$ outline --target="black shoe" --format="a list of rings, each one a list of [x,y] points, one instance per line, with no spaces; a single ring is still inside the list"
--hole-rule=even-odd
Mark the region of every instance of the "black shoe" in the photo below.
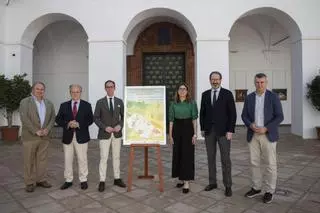
[[[26,185],[26,189],[25,187],[26,192],[30,192],[29,193],[34,191],[35,188],[33,184]]]
[[[86,190],[88,187],[87,181],[83,182],[82,181],[80,185],[82,190]]]
[[[98,191],[101,192],[103,192],[105,189],[105,182],[100,182],[98,187]]]
[[[210,184],[206,186],[204,190],[206,191],[210,191],[217,188],[217,184]]]
[[[185,194],[189,192],[189,188],[183,188],[182,192]]]
[[[226,187],[225,192],[225,196],[227,197],[231,197],[232,195],[232,191],[231,187]]]
[[[46,181],[41,181],[43,182],[37,182],[36,185],[37,186],[45,188],[50,188],[53,186]]]
[[[114,179],[114,185],[118,186],[122,188],[125,188],[126,186],[126,184],[121,180],[123,179]]]
[[[268,192],[266,192],[263,197],[263,202],[269,204],[267,203],[271,203],[273,199],[273,194],[272,194]]]
[[[252,189],[246,193],[245,196],[245,197],[252,198],[260,194],[261,192],[261,190],[255,190],[254,188],[250,188]]]
[[[66,182],[59,188],[62,190],[64,190],[72,186],[72,182]]]
[[[184,186],[184,183],[177,183],[176,186],[178,188],[180,188]]]

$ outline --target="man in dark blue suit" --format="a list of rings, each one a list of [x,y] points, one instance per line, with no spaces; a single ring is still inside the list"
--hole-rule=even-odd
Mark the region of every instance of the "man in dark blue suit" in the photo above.
[[[256,91],[250,94],[246,97],[242,113],[242,120],[248,128],[247,133],[247,140],[249,145],[252,176],[252,189],[245,194],[246,197],[253,198],[261,193],[262,185],[263,181],[265,184],[264,188],[265,192],[263,199],[263,203],[271,203],[273,199],[273,193],[275,192],[277,176],[276,144],[279,137],[278,127],[283,120],[283,113],[281,103],[279,97],[274,93],[266,89],[268,82],[266,74],[260,73],[255,75],[255,83]],[[262,180],[261,167],[260,161],[262,160],[266,165],[264,176],[264,180]]]
[[[234,134],[236,119],[236,111],[234,99],[232,93],[228,90],[221,87],[222,76],[220,72],[215,71],[210,74],[209,78],[212,88],[202,93],[200,113],[200,121],[201,133],[205,138],[208,159],[209,181],[209,185],[204,189],[207,191],[217,188],[216,167],[216,152],[217,142],[219,145],[221,158],[223,181],[225,188],[225,195],[229,197],[232,196],[231,185],[232,187],[231,170],[230,147],[233,132]]]
[[[76,151],[78,164],[79,176],[80,183],[82,189],[84,190],[88,188],[87,180],[88,170],[87,153],[88,145],[88,141],[90,141],[90,137],[88,128],[93,122],[93,114],[92,109],[90,103],[80,99],[82,91],[82,87],[79,85],[70,85],[69,89],[70,93],[72,99],[68,101],[61,104],[58,114],[56,117],[56,123],[63,128],[63,138],[62,138],[65,160],[65,172],[64,170],[65,183],[59,188],[62,190],[66,189],[72,186],[73,176],[73,166],[74,150]]]

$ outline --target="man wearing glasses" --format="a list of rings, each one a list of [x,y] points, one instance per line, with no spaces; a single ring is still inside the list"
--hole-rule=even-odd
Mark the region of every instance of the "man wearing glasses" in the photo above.
[[[107,163],[109,152],[110,144],[112,147],[112,156],[113,166],[114,180],[114,184],[120,187],[125,188],[126,186],[120,177],[120,154],[122,131],[123,126],[124,110],[124,105],[122,100],[114,96],[115,88],[115,82],[111,80],[105,81],[106,96],[97,101],[95,110],[94,115],[94,122],[99,128],[98,136],[100,148],[100,162],[99,167],[100,181],[98,189],[102,193],[105,189],[105,183],[107,167]]]
[[[231,166],[230,151],[232,136],[235,130],[236,116],[236,109],[234,99],[232,93],[228,90],[221,87],[222,76],[220,72],[216,71],[210,72],[209,78],[212,88],[202,93],[200,116],[200,121],[201,133],[205,138],[208,159],[209,181],[209,185],[205,186],[205,191],[210,191],[217,188],[216,150],[217,144],[219,144],[222,168],[223,182],[225,189],[225,196],[229,197],[232,196],[232,189]]]

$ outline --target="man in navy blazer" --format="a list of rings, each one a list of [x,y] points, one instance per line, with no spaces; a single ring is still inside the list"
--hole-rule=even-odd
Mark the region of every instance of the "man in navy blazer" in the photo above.
[[[72,186],[73,176],[73,166],[74,150],[76,151],[78,164],[80,185],[83,190],[87,189],[88,187],[87,181],[88,169],[87,155],[88,143],[90,140],[89,130],[88,128],[93,122],[93,114],[91,104],[85,101],[80,99],[82,91],[82,86],[74,84],[69,87],[71,98],[72,99],[61,104],[59,111],[56,117],[56,123],[63,128],[63,138],[62,138],[65,160],[65,172],[64,170],[65,183],[59,188],[62,190],[66,189]]]
[[[262,182],[265,183],[264,189],[265,193],[263,197],[263,203],[271,203],[273,199],[273,195],[276,187],[277,174],[276,143],[279,137],[278,127],[284,118],[281,103],[279,97],[274,93],[266,89],[268,81],[266,74],[260,73],[255,75],[255,83],[256,91],[250,94],[246,97],[241,117],[243,121],[248,128],[247,133],[247,140],[249,145],[252,176],[252,189],[245,194],[246,197],[253,198],[261,193],[262,186]],[[261,174],[261,167],[260,163],[261,159],[266,165],[265,173]],[[262,181],[262,174],[264,178]]]
[[[200,117],[200,121],[201,133],[205,138],[208,161],[209,179],[209,185],[205,187],[205,191],[209,191],[213,189],[217,188],[216,167],[216,150],[217,142],[219,145],[221,158],[223,181],[225,188],[225,195],[229,197],[232,196],[232,192],[231,188],[232,184],[231,171],[230,146],[233,132],[234,134],[236,119],[236,111],[234,99],[232,93],[228,90],[221,87],[222,76],[220,72],[214,71],[209,76],[209,78],[212,88],[204,92],[203,92],[201,100]]]

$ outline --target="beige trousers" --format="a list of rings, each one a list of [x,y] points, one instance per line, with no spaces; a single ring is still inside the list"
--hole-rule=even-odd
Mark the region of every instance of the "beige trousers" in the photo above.
[[[250,143],[249,141],[250,158],[252,177],[252,187],[257,190],[263,189],[266,192],[274,193],[275,192],[277,177],[277,165],[276,146],[277,142],[270,142],[264,133],[263,135],[258,134],[254,134]],[[261,164],[261,160],[262,162],[264,164]]]
[[[78,164],[79,178],[80,182],[85,182],[87,181],[88,171],[88,164],[87,157],[88,143],[80,144],[77,142],[75,133],[71,143],[69,144],[63,144],[65,163],[64,177],[67,183],[68,182],[72,182],[73,180],[73,169],[74,149],[76,152]]]
[[[24,165],[24,181],[26,185],[34,184],[37,182],[41,182],[46,180],[47,176],[47,167],[48,151],[49,141],[47,140],[42,140],[40,137],[39,140],[27,141],[23,141],[23,145]]]
[[[115,138],[113,134],[112,134],[110,138],[106,140],[100,140],[99,144],[100,146],[100,162],[99,167],[100,181],[104,182],[106,178],[107,164],[107,162],[109,154],[110,144],[112,144],[112,157],[113,167],[114,179],[119,179],[120,177],[120,156],[121,142],[121,138]]]

